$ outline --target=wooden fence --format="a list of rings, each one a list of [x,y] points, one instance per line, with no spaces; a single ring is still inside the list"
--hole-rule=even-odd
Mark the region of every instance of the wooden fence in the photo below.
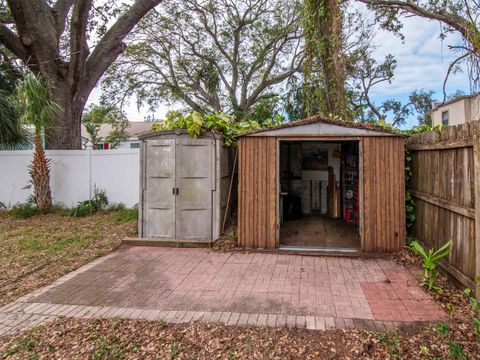
[[[446,128],[440,132],[436,131],[414,135],[407,142],[407,149],[411,151],[413,175],[408,185],[416,203],[416,220],[414,228],[414,236],[422,242],[427,248],[438,248],[450,239],[453,241],[452,251],[447,261],[442,261],[441,266],[461,283],[465,286],[475,290],[476,296],[480,297],[480,137],[480,122],[477,121]]]

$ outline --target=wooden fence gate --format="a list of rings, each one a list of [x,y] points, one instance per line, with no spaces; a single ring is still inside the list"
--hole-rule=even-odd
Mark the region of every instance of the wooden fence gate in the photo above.
[[[418,239],[428,248],[438,248],[451,239],[453,243],[451,254],[447,260],[442,261],[441,266],[450,274],[465,286],[475,290],[476,296],[480,298],[480,142],[480,122],[476,121],[444,129],[440,132],[436,131],[414,135],[407,142],[407,148],[411,153],[413,174],[409,183],[409,187],[416,203],[416,220],[414,228],[414,237]]]

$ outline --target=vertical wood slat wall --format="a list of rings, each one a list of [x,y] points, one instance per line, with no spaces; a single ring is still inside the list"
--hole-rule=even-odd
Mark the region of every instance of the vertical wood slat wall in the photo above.
[[[479,138],[480,134],[480,122],[476,121],[446,128],[440,132],[435,131],[416,135],[409,138],[407,146],[411,153],[413,175],[409,187],[416,201],[416,219],[413,235],[429,248],[438,248],[449,240],[453,241],[452,250],[447,260],[442,262],[441,266],[461,283],[465,286],[475,289],[476,295],[480,299],[480,284],[475,283],[475,279],[480,277],[480,146]]]
[[[400,137],[363,137],[363,146],[364,208],[364,252],[392,252],[399,251],[404,247],[406,235],[405,224],[405,193],[404,164],[405,140]]]
[[[238,193],[239,205],[238,209],[239,243],[240,247],[272,249],[278,247],[277,210],[277,203],[276,199],[277,191],[276,156],[277,150],[275,137],[241,137],[238,142],[239,154],[239,184]]]

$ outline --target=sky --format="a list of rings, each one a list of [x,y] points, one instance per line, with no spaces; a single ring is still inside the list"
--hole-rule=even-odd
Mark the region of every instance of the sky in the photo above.
[[[439,39],[440,31],[440,23],[416,17],[404,18],[404,26],[402,32],[405,37],[404,41],[385,31],[378,30],[374,36],[373,42],[376,47],[373,55],[378,62],[382,61],[387,53],[394,55],[397,61],[397,66],[394,78],[391,84],[386,83],[380,84],[372,90],[372,97],[375,103],[380,103],[385,100],[391,98],[406,102],[410,93],[416,89],[433,90],[435,99],[439,100],[443,99],[442,90],[442,85],[450,62],[455,58],[455,54],[448,49],[448,45],[460,42],[459,35],[449,34],[443,42]],[[460,90],[469,93],[469,84],[466,72],[451,75],[447,84],[447,94]],[[137,109],[134,99],[124,109],[130,121],[143,121],[147,116],[152,115],[147,108]],[[160,106],[153,115],[155,119],[162,119],[172,107]],[[102,91],[97,87],[90,95],[88,103],[98,103]],[[403,128],[410,128],[416,124],[416,120],[412,117]]]

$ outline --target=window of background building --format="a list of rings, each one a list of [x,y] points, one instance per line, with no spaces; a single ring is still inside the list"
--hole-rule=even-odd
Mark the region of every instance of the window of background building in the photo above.
[[[441,113],[442,121],[442,125],[447,126],[449,125],[449,115],[448,111],[444,111]]]
[[[132,149],[139,148],[140,146],[139,142],[135,142],[137,143],[130,143],[130,148]]]

